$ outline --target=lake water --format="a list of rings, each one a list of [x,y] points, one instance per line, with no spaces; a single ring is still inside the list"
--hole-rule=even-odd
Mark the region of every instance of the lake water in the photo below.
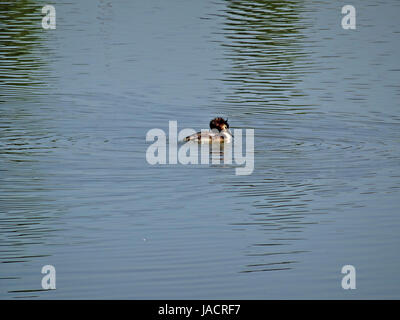
[[[356,31],[341,28],[342,6],[349,3],[332,1],[186,1],[182,0],[158,1],[51,1],[56,9],[56,30],[42,30],[42,1],[1,1],[0,5],[0,299],[25,298],[60,299],[372,299],[400,299],[400,65],[400,1],[351,1],[356,10]],[[236,175],[232,165],[150,165],[146,160],[146,133],[154,127],[168,131],[168,121],[177,121],[179,128],[205,129],[214,116],[228,117],[231,129],[255,129],[255,166],[252,175]],[[344,290],[341,285],[343,265],[353,265],[356,270],[356,290]],[[56,290],[42,290],[42,266],[53,265],[56,270]]]

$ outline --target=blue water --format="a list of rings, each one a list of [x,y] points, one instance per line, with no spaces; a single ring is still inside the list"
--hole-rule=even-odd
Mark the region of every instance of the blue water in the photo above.
[[[57,14],[57,30],[43,30],[41,25],[43,1],[22,1],[3,1],[0,5],[0,230],[0,298],[85,299],[371,299],[400,299],[400,213],[400,69],[398,61],[400,50],[400,4],[396,1],[352,1],[357,11],[357,30],[343,30],[341,8],[347,3],[327,1],[118,1],[53,1]],[[231,129],[255,129],[255,167],[252,175],[238,176],[231,165],[150,165],[146,160],[146,133],[154,127],[168,131],[169,121],[177,121],[179,128],[205,129],[213,116],[229,117]],[[342,290],[342,266],[350,264],[356,268],[356,290]],[[56,290],[42,290],[42,266],[53,265],[56,270]]]

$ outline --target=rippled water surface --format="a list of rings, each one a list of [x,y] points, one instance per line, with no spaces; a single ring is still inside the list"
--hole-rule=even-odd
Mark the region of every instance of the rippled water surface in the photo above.
[[[54,1],[57,21],[56,30],[43,30],[41,25],[43,1],[0,1],[0,298],[93,299],[183,299],[400,298],[400,210],[400,63],[399,1],[352,1],[357,11],[357,30],[344,30],[341,25],[343,3],[332,1],[106,1]],[[255,129],[255,167],[252,175],[236,175],[232,165],[150,165],[146,160],[146,133],[154,127],[168,131],[169,120],[177,121],[179,128],[206,128],[215,115],[228,117],[232,129]],[[357,290],[342,290],[341,267],[350,264],[356,268]],[[43,291],[41,269],[45,265],[55,266],[57,290]]]

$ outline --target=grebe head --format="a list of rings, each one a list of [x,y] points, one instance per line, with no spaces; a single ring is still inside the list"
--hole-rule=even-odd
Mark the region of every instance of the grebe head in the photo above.
[[[227,121],[220,117],[216,118],[214,118],[214,119],[210,121],[210,128],[211,130],[216,129],[220,132],[223,131],[225,131],[229,129],[229,125]]]

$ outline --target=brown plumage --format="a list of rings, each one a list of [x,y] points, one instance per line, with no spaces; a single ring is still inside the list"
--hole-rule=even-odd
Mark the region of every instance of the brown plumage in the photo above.
[[[221,117],[217,117],[210,121],[210,129],[217,129],[219,132],[227,128],[229,129],[229,125],[227,121],[229,119],[225,120]]]

